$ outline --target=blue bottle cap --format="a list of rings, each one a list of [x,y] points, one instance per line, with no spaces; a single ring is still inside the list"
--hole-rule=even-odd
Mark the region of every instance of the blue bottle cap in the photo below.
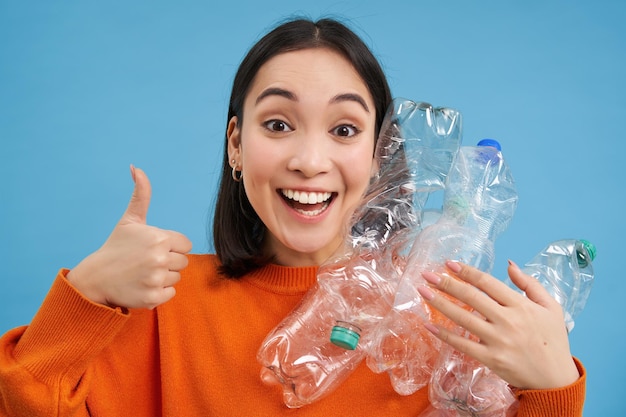
[[[501,151],[501,147],[500,143],[496,140],[494,139],[487,138],[480,140],[477,144],[477,146],[488,146],[496,148],[499,151]]]

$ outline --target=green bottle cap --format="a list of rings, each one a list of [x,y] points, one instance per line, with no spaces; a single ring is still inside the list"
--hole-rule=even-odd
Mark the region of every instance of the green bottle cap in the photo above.
[[[577,257],[579,266],[586,267],[588,263],[594,260],[596,256],[596,249],[595,245],[587,240],[582,239],[578,241],[580,241],[582,245],[585,249],[590,259],[587,259],[586,254],[582,253],[578,250]]]
[[[330,339],[331,342],[336,345],[347,350],[355,350],[358,344],[360,337],[360,335],[357,330],[361,330],[358,327],[350,325],[346,323],[337,324],[339,325],[334,326],[331,332]]]

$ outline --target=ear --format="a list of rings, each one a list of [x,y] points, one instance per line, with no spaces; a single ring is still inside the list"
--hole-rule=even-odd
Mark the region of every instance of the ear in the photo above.
[[[227,141],[229,161],[236,160],[238,165],[241,165],[240,157],[241,151],[241,144],[240,129],[237,116],[233,116],[229,121],[227,129]]]

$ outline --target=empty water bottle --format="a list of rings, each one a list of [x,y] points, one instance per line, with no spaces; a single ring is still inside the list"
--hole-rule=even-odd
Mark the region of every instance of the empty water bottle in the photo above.
[[[596,247],[588,240],[565,239],[552,242],[547,246],[522,267],[523,272],[536,278],[557,302],[562,306],[565,317],[566,326],[569,332],[574,328],[574,319],[584,308],[590,293],[594,279],[592,262],[596,254]],[[516,288],[511,282],[509,285]]]

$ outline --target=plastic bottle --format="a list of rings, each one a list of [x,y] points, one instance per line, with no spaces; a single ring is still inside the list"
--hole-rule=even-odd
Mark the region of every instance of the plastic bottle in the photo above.
[[[430,407],[422,413],[420,417],[432,416],[461,417],[465,416],[496,417],[512,417],[517,415],[518,403],[515,395],[507,383],[487,367],[473,358],[457,351],[448,345],[443,345],[440,354],[432,373],[429,388]],[[430,409],[438,410],[439,414]],[[465,337],[470,337],[467,333]]]
[[[588,240],[565,239],[552,242],[523,266],[522,270],[527,274],[537,278],[542,285],[562,307],[565,317],[565,322],[569,333],[574,327],[574,318],[583,310],[590,293],[594,278],[592,263],[596,254],[596,247]],[[509,281],[509,286],[518,290],[514,284]]]
[[[508,225],[514,213],[518,200],[513,179],[499,149],[499,144],[492,140],[480,141],[478,146],[461,148],[447,178],[442,215],[435,223],[427,227],[418,235],[407,260],[407,264],[396,293],[393,307],[374,332],[368,351],[368,364],[374,372],[388,372],[394,389],[402,395],[408,395],[425,386],[429,381],[441,342],[423,327],[426,322],[433,322],[451,328],[455,327],[444,316],[428,307],[416,289],[427,282],[422,277],[423,271],[444,272],[444,262],[451,259],[463,262],[487,272],[492,268],[494,257],[494,240]]]
[[[433,373],[429,389],[429,395],[432,407],[446,411],[442,416],[463,416],[468,415],[486,417],[506,417],[514,415],[517,409],[516,398],[506,382],[476,360],[455,350],[446,344]],[[544,287],[563,307],[566,325],[569,331],[574,327],[574,318],[583,310],[589,296],[594,278],[592,263],[596,255],[596,247],[587,240],[566,239],[552,242],[523,266],[523,272],[536,278]],[[520,291],[509,279],[508,284],[513,288]],[[424,417],[432,415],[426,413],[419,416]]]
[[[434,108],[429,104],[396,99],[386,115],[377,144],[375,159],[379,169],[351,220],[347,240],[337,255],[319,268],[316,285],[307,293],[298,307],[267,336],[259,350],[257,357],[262,366],[261,377],[266,383],[277,383],[282,387],[284,403],[291,408],[297,408],[315,401],[335,389],[357,366],[364,358],[363,344],[370,326],[380,320],[390,308],[403,265],[399,260],[399,253],[407,250],[409,232],[420,229],[422,210],[429,194],[443,188],[446,176],[461,142],[461,115],[449,108]]]

